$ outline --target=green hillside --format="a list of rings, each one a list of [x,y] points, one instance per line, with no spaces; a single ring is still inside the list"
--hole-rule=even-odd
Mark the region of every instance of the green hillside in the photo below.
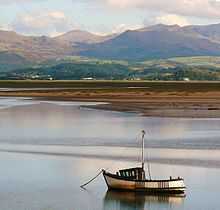
[[[26,67],[31,64],[30,62],[23,57],[17,54],[5,52],[0,52],[0,72],[6,72],[14,70],[20,68],[22,68]]]
[[[0,73],[0,79],[36,79],[71,80],[106,80],[104,79],[113,80],[166,80],[170,81],[177,80],[201,80],[220,81],[220,67],[218,62],[220,57],[183,57],[167,59],[149,60],[142,62],[131,62],[120,60],[104,60],[81,57],[70,56],[62,59],[49,61],[27,68],[21,68],[8,72]]]

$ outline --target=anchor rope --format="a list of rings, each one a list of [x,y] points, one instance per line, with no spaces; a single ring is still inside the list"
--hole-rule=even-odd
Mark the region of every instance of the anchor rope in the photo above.
[[[103,173],[104,169],[101,169],[97,175],[84,184],[79,187],[83,188],[92,182],[96,179]],[[151,174],[150,167],[150,163],[148,155],[148,152],[146,156],[147,156],[146,160],[147,158],[147,166],[149,178],[151,181]],[[123,150],[126,150],[128,148],[123,147]],[[148,133],[150,132],[148,131],[147,131]]]
[[[84,184],[79,187],[83,188],[92,182],[96,179],[101,175],[103,171],[107,171],[109,168],[109,167],[106,169],[101,169],[99,173],[94,177]],[[124,147],[122,147],[122,153],[123,153],[129,148]],[[112,165],[111,163],[111,169],[112,167],[112,166],[116,164],[115,161]]]
[[[83,188],[89,184],[101,175],[104,170],[105,169],[101,169],[99,173],[94,177],[84,184],[79,187]]]

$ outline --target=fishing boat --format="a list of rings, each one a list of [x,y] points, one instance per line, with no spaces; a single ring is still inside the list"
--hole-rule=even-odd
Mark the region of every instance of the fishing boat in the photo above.
[[[106,183],[108,187],[108,189],[112,190],[131,191],[139,191],[149,193],[157,193],[176,194],[180,194],[184,193],[186,188],[184,183],[184,179],[179,177],[178,178],[174,178],[170,177],[169,179],[159,180],[153,179],[152,180],[150,171],[149,162],[148,163],[148,178],[146,178],[145,167],[145,143],[144,139],[146,134],[145,131],[142,131],[142,162],[141,167],[132,168],[119,170],[116,174],[111,173],[106,171],[107,170],[102,170],[102,173],[104,177]]]

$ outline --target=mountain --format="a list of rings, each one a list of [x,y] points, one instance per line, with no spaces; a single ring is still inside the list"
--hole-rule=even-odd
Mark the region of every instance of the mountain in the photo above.
[[[69,44],[76,45],[80,43],[82,44],[86,44],[99,43],[107,40],[110,39],[115,36],[114,34],[112,35],[102,36],[90,33],[90,32],[78,30],[74,30],[69,32],[68,32],[59,36],[55,37],[54,40],[65,43]]]
[[[213,25],[197,26],[186,26],[182,28],[183,32],[188,33],[193,33],[199,35],[204,38],[208,38],[208,39],[213,41],[214,42],[220,43],[220,24],[211,24]]]
[[[17,54],[5,52],[0,52],[0,72],[5,72],[10,71],[16,69],[28,67],[30,64],[31,66],[31,62],[25,58]]]
[[[74,30],[53,38],[45,36],[24,36],[12,31],[0,31],[0,62],[1,68],[8,70],[24,66],[36,64],[49,61],[60,60],[73,56],[81,56],[102,59],[110,59],[136,61],[141,61],[149,59],[155,59],[190,56],[220,56],[220,24],[207,25],[203,26],[195,25],[181,27],[177,25],[167,25],[159,24],[135,30],[129,30],[119,34],[114,34],[107,36],[96,35],[86,31]]]
[[[85,31],[81,31],[77,30],[69,32],[57,37],[53,38],[45,36],[36,37],[32,36],[26,36],[18,34],[12,31],[4,31],[0,30],[0,65],[3,65],[7,68],[5,65],[6,60],[9,64],[9,67],[11,67],[10,63],[14,61],[7,59],[5,60],[5,57],[10,55],[17,56],[16,59],[20,58],[27,61],[34,63],[38,63],[43,61],[56,59],[72,55],[78,55],[79,50],[82,49],[78,45],[97,43],[110,39],[114,35],[106,36],[99,36]],[[26,65],[26,61],[24,62]],[[17,66],[20,67],[20,65]]]
[[[44,36],[37,37],[20,35],[14,32],[8,31],[0,31],[0,52],[5,52],[9,53],[16,54],[25,58],[26,59],[37,62],[40,61],[44,60],[58,58],[56,57],[67,55],[71,53],[73,49],[72,48],[72,47],[63,43],[55,42],[52,38]]]
[[[166,58],[182,56],[203,56],[207,55],[212,56],[216,56],[220,55],[220,25],[201,26],[181,27],[177,25],[169,26],[161,24],[137,30],[129,30],[112,39],[105,41],[101,43],[93,44],[88,45],[86,50],[85,48],[81,53],[82,56],[95,57],[107,59],[117,59],[136,60],[140,60],[156,58]]]

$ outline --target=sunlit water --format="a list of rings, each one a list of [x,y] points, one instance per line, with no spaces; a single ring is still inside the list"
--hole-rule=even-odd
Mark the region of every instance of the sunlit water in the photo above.
[[[84,108],[79,105],[94,105],[94,103],[85,103],[38,101],[28,99],[8,98],[0,98],[0,163],[1,167],[0,184],[0,203],[1,209],[8,210],[92,210],[144,210],[168,210],[172,209],[189,210],[219,210],[219,198],[220,186],[219,182],[220,172],[220,119],[184,119],[150,118],[142,117],[135,114],[105,111]],[[183,176],[187,186],[186,197],[147,196],[131,193],[124,193],[108,192],[104,181],[101,176],[84,190],[80,186],[98,173],[100,169],[105,168],[112,171],[122,168],[137,166],[140,161],[140,132],[143,128],[147,131],[146,142],[146,159],[151,159],[151,172],[154,178],[162,178]]]

